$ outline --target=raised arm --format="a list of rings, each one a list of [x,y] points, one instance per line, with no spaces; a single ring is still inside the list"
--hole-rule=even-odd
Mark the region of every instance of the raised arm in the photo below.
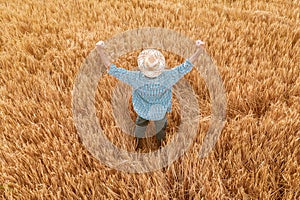
[[[116,65],[111,63],[109,59],[105,54],[103,50],[104,44],[104,42],[102,41],[98,41],[100,42],[96,43],[96,48],[99,55],[103,63],[107,69],[109,74],[126,83],[134,87],[136,86],[137,81],[136,81],[139,74],[137,71],[132,71],[122,68],[117,67]]]
[[[103,63],[108,70],[110,69],[110,65],[112,64],[109,59],[106,55],[103,50],[104,44],[104,42],[102,41],[100,41],[96,43],[96,48],[99,55]]]
[[[178,81],[186,74],[192,70],[193,66],[201,53],[201,48],[205,49],[204,48],[204,42],[198,40],[196,42],[197,51],[192,55],[183,63],[169,70],[165,70],[167,71],[165,72],[168,77],[167,84],[170,86],[172,86]]]
[[[196,41],[196,45],[197,49],[196,52],[192,55],[191,56],[189,59],[189,60],[192,64],[196,64],[195,63],[197,59],[201,53],[201,49],[205,49],[204,46],[205,43],[203,41],[199,40]]]

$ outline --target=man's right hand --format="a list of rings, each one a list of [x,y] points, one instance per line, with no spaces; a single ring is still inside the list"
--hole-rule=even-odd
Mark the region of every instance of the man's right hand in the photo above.
[[[205,42],[201,41],[202,40],[197,40],[196,42],[196,46],[197,48],[201,48],[205,49],[204,44],[205,46]]]
[[[199,40],[196,41],[196,45],[197,49],[196,52],[192,55],[191,56],[189,59],[191,63],[195,64],[195,63],[202,51],[201,52],[201,48],[205,50],[204,44],[205,44],[203,41]]]

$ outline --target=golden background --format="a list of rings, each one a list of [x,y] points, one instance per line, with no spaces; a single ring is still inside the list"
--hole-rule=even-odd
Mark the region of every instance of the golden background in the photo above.
[[[300,76],[300,2],[296,0],[256,0],[237,1],[232,0],[174,1],[132,1],[58,0],[54,1],[22,0],[0,1],[0,159],[0,197],[4,199],[211,199],[298,199],[300,195]],[[209,96],[202,80],[191,73],[185,77],[195,84],[195,91],[198,96],[201,113],[208,116],[199,130],[199,134],[192,148],[182,157],[164,170],[143,174],[130,174],[114,170],[105,166],[92,157],[79,140],[72,117],[72,94],[73,84],[82,62],[94,48],[97,41],[108,39],[121,32],[140,27],[159,27],[171,29],[182,33],[194,40],[200,39],[206,42],[206,49],[216,65],[224,82],[227,98],[227,121],[213,152],[204,159],[198,159],[197,154],[209,123],[210,104]],[[116,80],[106,75],[103,80],[99,80],[97,107],[101,124],[106,127],[106,133],[115,144],[123,148],[133,149],[133,137],[116,137],[110,113],[101,111],[109,107],[109,93]],[[135,66],[137,51],[116,61],[122,67]],[[169,132],[174,132],[179,120],[177,110],[175,97]],[[171,66],[183,60],[165,51],[167,62]],[[151,139],[145,141],[145,151],[152,150]]]

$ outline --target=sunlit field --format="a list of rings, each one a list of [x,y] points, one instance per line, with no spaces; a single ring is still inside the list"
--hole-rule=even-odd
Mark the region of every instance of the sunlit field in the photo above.
[[[133,1],[59,0],[54,1],[24,0],[0,0],[0,198],[6,199],[205,199],[300,199],[300,2],[296,0],[212,0],[190,1]],[[197,97],[202,116],[200,120],[197,136],[189,150],[182,157],[166,168],[154,172],[135,174],[118,171],[106,166],[91,155],[78,136],[72,115],[72,93],[74,82],[82,64],[99,40],[106,40],[127,30],[141,27],[160,27],[175,30],[194,40],[200,39],[206,42],[206,50],[217,67],[224,84],[227,99],[226,122],[215,148],[203,159],[198,158],[198,153],[209,126],[211,111],[211,104],[209,92],[201,76],[194,70],[185,76],[192,86]],[[123,134],[116,126],[111,110],[111,92],[118,80],[105,73],[99,81],[95,105],[99,122],[108,138],[117,146],[134,152],[134,137]],[[172,139],[180,123],[180,108],[174,95],[172,111],[168,116],[167,143]],[[138,52],[132,52],[114,61],[118,66],[129,69],[136,68]],[[168,66],[174,66],[186,59],[170,52],[163,51]],[[143,139],[143,152],[156,151],[155,137]],[[129,101],[123,103],[129,105],[131,119],[135,120],[136,115]]]

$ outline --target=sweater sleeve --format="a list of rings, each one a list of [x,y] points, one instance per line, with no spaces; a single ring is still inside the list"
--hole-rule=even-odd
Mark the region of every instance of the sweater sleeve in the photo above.
[[[138,74],[138,72],[137,71],[133,71],[127,70],[123,68],[120,68],[113,64],[111,64],[110,69],[108,71],[109,74],[115,77],[121,81],[128,84],[132,86],[135,84]]]
[[[193,66],[193,64],[187,59],[185,62],[169,70],[167,74],[169,78],[169,84],[173,85],[177,82],[186,74],[192,70]]]
[[[193,64],[187,59],[185,62],[178,66],[173,68],[173,69],[170,70],[174,72],[172,73],[176,73],[178,74],[176,75],[183,76],[192,70]]]

